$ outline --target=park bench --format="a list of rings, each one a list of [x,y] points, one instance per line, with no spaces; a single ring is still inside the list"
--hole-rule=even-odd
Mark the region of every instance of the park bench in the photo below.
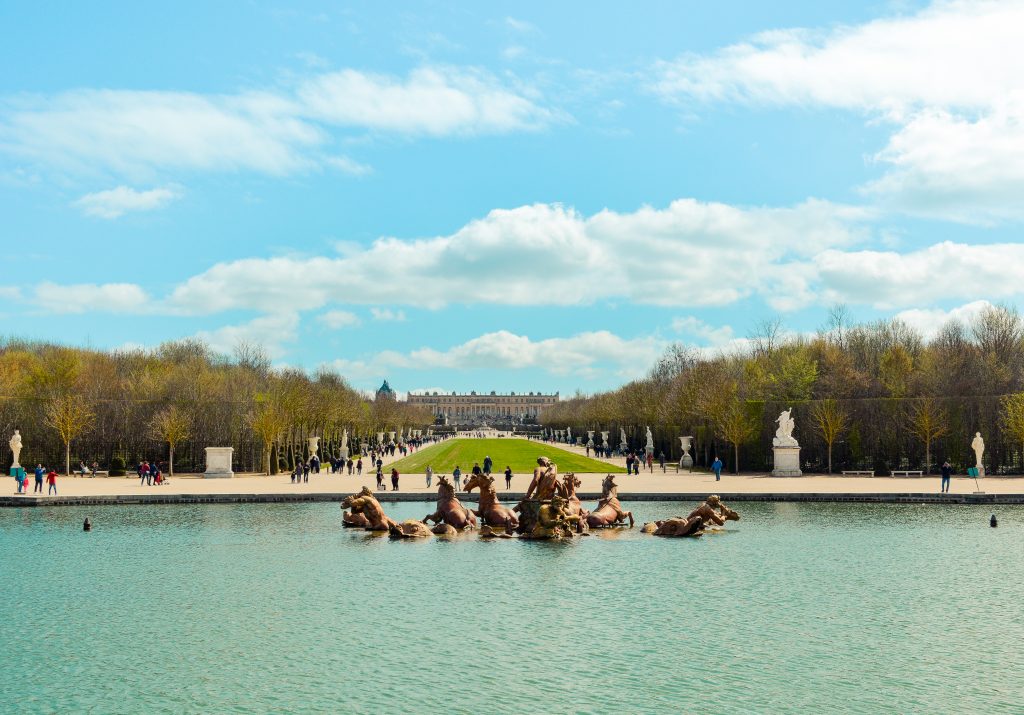
[[[912,475],[920,477],[923,476],[923,470],[892,470],[891,472],[892,476],[897,476],[895,475],[900,474],[908,477]]]
[[[875,470],[843,470],[842,473],[844,476],[849,475],[865,475],[873,477],[875,476]]]

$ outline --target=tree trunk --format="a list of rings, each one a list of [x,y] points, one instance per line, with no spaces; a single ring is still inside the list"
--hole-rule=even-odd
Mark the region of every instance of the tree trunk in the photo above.
[[[930,440],[926,440],[926,455],[925,474],[930,476]]]
[[[263,450],[263,465],[262,465],[268,476],[272,475],[271,467],[272,443],[268,444],[265,444]]]
[[[738,443],[734,443],[734,472],[737,476],[739,473],[739,463],[738,458],[739,460],[738,454],[739,455]]]
[[[832,475],[832,442],[828,442],[828,474]]]
[[[174,476],[173,470],[174,456],[174,448],[173,444],[169,446],[169,455],[168,474],[169,478]]]
[[[71,476],[70,465],[70,442],[66,442],[65,447],[65,475],[69,477]]]

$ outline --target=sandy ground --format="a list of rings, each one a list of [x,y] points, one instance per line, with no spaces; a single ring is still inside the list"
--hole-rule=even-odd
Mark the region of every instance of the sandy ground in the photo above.
[[[724,475],[718,483],[711,474],[697,472],[676,474],[672,469],[663,474],[655,465],[655,473],[643,472],[637,476],[618,475],[616,479],[622,497],[627,499],[630,492],[665,493],[681,492],[692,493],[734,492],[753,493],[938,493],[940,481],[938,476],[918,478],[807,476],[796,478],[774,478],[764,475]],[[288,475],[266,476],[239,474],[231,479],[205,479],[200,475],[177,475],[164,486],[140,486],[138,478],[58,478],[58,494],[66,496],[101,496],[151,494],[210,494],[355,493],[364,485],[375,488],[375,475],[333,475],[322,473],[310,475],[309,483],[292,484]],[[979,480],[982,490],[990,494],[1024,493],[1024,478],[987,478]],[[400,492],[421,493],[426,497],[436,493],[436,478],[433,488],[427,489],[423,475],[404,474],[400,478]],[[976,491],[975,480],[965,477],[953,477],[951,493],[968,494]],[[599,492],[603,474],[580,474],[582,492]],[[530,474],[513,476],[511,492],[524,492],[529,484]],[[9,479],[0,494],[15,494],[14,479]],[[503,476],[499,474],[494,476],[500,493],[506,491]],[[30,476],[30,495],[35,481]],[[386,477],[387,489],[391,489],[390,479]]]
[[[629,493],[900,493],[939,493],[940,477],[936,475],[915,478],[865,477],[814,475],[792,478],[774,478],[764,474],[723,475],[720,482],[716,482],[713,473],[678,471],[670,463],[664,473],[655,462],[653,473],[643,468],[639,475],[615,475],[621,498],[628,498]],[[206,479],[200,474],[179,474],[162,486],[142,486],[137,477],[60,477],[56,486],[60,496],[112,496],[146,494],[268,494],[301,493],[356,493],[364,484],[375,490],[375,474],[364,470],[363,476],[332,474],[325,470],[318,474],[311,474],[308,483],[292,484],[288,474],[272,476],[237,473],[232,479]],[[985,477],[979,480],[981,490],[990,494],[1024,494],[1024,478]],[[424,474],[401,474],[399,487],[402,493],[422,493],[426,499],[437,493],[436,473],[433,486],[427,489]],[[511,490],[506,490],[503,473],[494,473],[497,491],[526,492],[532,474],[513,475]],[[599,493],[605,473],[577,474],[582,483],[579,492]],[[950,493],[969,494],[977,490],[974,480],[965,476],[953,476]],[[0,488],[0,495],[15,495],[17,489],[12,478]],[[390,472],[386,464],[401,458],[398,454],[393,458],[385,458],[385,480],[387,491],[391,491]],[[559,444],[559,448],[584,454],[585,449]],[[624,466],[624,457],[605,460]],[[34,478],[29,474],[29,495],[33,494]],[[538,454],[544,454],[544,443],[538,442]],[[47,486],[44,482],[43,493],[45,497]]]

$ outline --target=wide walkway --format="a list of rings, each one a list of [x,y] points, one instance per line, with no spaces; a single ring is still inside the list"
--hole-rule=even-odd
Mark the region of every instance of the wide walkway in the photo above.
[[[723,475],[721,482],[715,482],[713,475],[701,472],[663,473],[656,466],[654,474],[644,471],[638,476],[616,475],[621,498],[628,498],[629,493],[712,493],[717,491],[731,493],[895,493],[939,493],[939,477],[916,478],[808,476],[796,478],[775,478],[764,475]],[[124,496],[146,494],[243,494],[344,493],[356,492],[364,485],[375,488],[375,475],[364,473],[363,477],[323,474],[310,475],[309,483],[292,484],[288,475],[267,476],[240,474],[231,479],[205,479],[200,475],[177,475],[164,486],[140,486],[138,478],[96,478],[62,477],[58,479],[58,491],[61,496]],[[981,489],[990,494],[1024,494],[1024,479],[987,477],[980,480]],[[436,493],[437,482],[428,490],[423,475],[402,474],[400,478],[400,492],[423,494],[425,498]],[[577,474],[582,483],[580,492],[598,493],[604,474]],[[951,493],[970,494],[976,490],[974,479],[953,477]],[[511,491],[518,493],[526,491],[531,474],[518,474],[513,477]],[[0,481],[0,496],[15,496],[14,480]],[[503,476],[499,474],[494,477],[500,493],[506,491]],[[388,492],[392,487],[386,470],[385,476]]]

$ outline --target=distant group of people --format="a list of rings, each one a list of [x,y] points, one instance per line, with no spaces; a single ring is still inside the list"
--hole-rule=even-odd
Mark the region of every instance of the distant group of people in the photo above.
[[[490,476],[493,468],[493,461],[488,454],[484,459],[482,467],[479,463],[474,463],[471,473],[474,475],[485,475]],[[455,488],[459,492],[462,488],[462,472],[460,466],[456,465],[452,472],[452,477]],[[425,471],[426,488],[431,488],[434,474],[432,466],[428,465]],[[507,489],[511,489],[511,483],[514,476],[510,466],[507,465],[504,472],[505,481]]]
[[[159,467],[159,465],[155,460],[152,464],[146,460],[138,463],[136,470],[140,480],[140,485],[146,485],[148,486],[165,484],[168,481],[164,477]]]
[[[57,488],[56,484],[58,473],[52,469],[48,470],[38,463],[34,470],[35,482],[35,487],[33,493],[42,493],[43,489],[42,486],[45,479],[49,486],[47,493],[57,495]],[[27,473],[23,475],[19,474],[15,475],[16,485],[18,494],[28,494],[29,480]]]

